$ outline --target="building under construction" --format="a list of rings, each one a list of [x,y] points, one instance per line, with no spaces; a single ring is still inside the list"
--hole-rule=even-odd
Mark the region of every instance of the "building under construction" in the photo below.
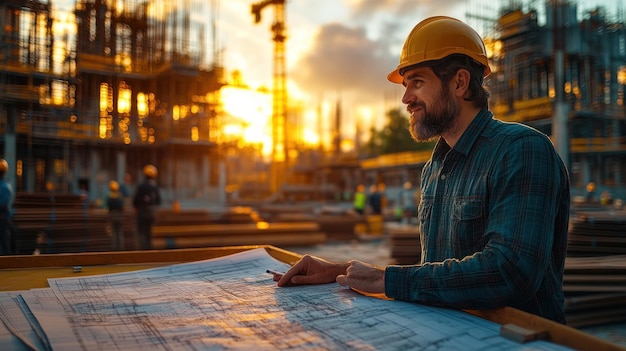
[[[625,100],[626,76],[626,25],[623,17],[620,22],[610,18],[601,7],[586,12],[582,21],[577,18],[577,6],[573,1],[551,1],[545,9],[546,26],[539,26],[537,12],[533,9],[525,12],[518,8],[505,8],[498,21],[498,40],[501,44],[500,54],[494,51],[493,63],[497,69],[489,84],[493,93],[493,109],[497,116],[504,119],[524,122],[551,135],[559,152],[568,164],[574,195],[584,195],[585,185],[593,181],[598,187],[596,197],[604,190],[623,199],[626,194],[626,107]]]
[[[218,151],[219,90],[223,81],[223,71],[214,55],[212,64],[206,65],[204,25],[192,21],[190,14],[197,11],[191,1],[105,0],[76,0],[68,16],[55,12],[52,0],[5,0],[0,3],[0,151],[14,170],[9,176],[17,191],[41,192],[51,188],[58,192],[77,193],[81,184],[88,185],[90,200],[103,198],[110,178],[120,180],[129,172],[135,181],[139,181],[141,167],[147,163],[154,163],[160,171],[159,180],[166,203],[179,199],[199,198],[224,199],[227,181],[221,159],[228,153]],[[601,8],[587,10],[579,20],[576,1],[555,0],[542,2],[543,10],[513,0],[488,23],[491,30],[484,36],[491,55],[492,74],[487,82],[492,93],[491,108],[499,119],[526,123],[551,135],[570,169],[573,196],[583,196],[588,182],[597,184],[596,197],[605,190],[617,198],[626,198],[626,104],[626,30],[622,11],[611,17]],[[286,173],[293,192],[315,192],[326,187],[331,192],[354,189],[357,183],[385,183],[389,192],[399,189],[406,180],[416,182],[430,152],[389,155],[358,161],[358,155],[343,163],[346,155],[312,155],[311,167],[306,167],[307,153],[303,152]],[[262,4],[283,3],[269,1]]]
[[[222,69],[218,63],[206,64],[204,25],[191,20],[192,12],[197,11],[190,2],[133,0],[77,0],[69,14],[56,11],[52,0],[4,0],[0,5],[0,106],[1,152],[15,170],[9,178],[17,191],[41,192],[53,189],[57,192],[77,193],[81,184],[88,188],[91,200],[103,198],[110,179],[121,181],[128,172],[136,183],[141,179],[141,167],[149,163],[156,165],[165,202],[183,198],[221,196],[218,156],[214,133],[218,102],[218,91],[222,84]]]
[[[585,12],[582,19],[578,19],[578,9],[575,1],[555,0],[544,2],[545,24],[540,24],[538,10],[515,0],[500,10],[499,16],[490,23],[493,31],[487,34],[485,41],[490,54],[492,73],[487,83],[491,92],[490,105],[496,117],[504,120],[521,122],[532,126],[551,136],[570,171],[573,196],[586,196],[586,184],[592,182],[596,184],[595,196],[597,201],[605,190],[614,198],[626,199],[626,26],[622,10],[618,9],[617,16],[610,17],[604,8],[596,8]],[[415,181],[424,163],[430,156],[430,152],[408,153],[382,156],[376,159],[362,160],[361,166],[369,183],[385,182],[389,188],[398,187],[406,180]]]

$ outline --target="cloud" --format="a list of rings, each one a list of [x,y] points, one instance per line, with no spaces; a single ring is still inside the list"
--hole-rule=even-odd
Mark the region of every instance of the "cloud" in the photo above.
[[[386,81],[386,76],[397,64],[397,55],[392,55],[388,49],[388,45],[379,41],[370,40],[366,35],[364,30],[359,28],[352,28],[336,23],[322,26],[314,40],[309,51],[302,56],[294,66],[290,75],[294,81],[311,92],[320,92],[339,93],[361,91],[365,96],[380,95],[384,85],[391,84]]]
[[[354,0],[348,2],[352,9],[355,19],[364,18],[369,18],[383,12],[394,16],[398,21],[416,15],[424,17],[439,15],[455,16],[452,14],[457,13],[459,8],[464,6],[467,2],[466,0],[422,0],[418,1],[412,0]]]
[[[468,0],[354,0],[349,0],[350,10],[352,17],[352,21],[367,28],[371,27],[373,23],[378,23],[377,28],[377,33],[370,33],[379,38],[384,38],[397,46],[402,44],[406,36],[415,25],[420,21],[428,17],[441,15],[455,17],[463,20],[464,16],[463,12]]]
[[[386,75],[397,65],[402,44],[413,26],[423,19],[433,15],[448,15],[458,18],[464,7],[465,0],[424,0],[417,2],[413,0],[353,0],[347,2],[351,18],[350,25],[339,23],[329,23],[320,27],[307,52],[300,56],[288,75],[305,91],[324,93],[358,93],[364,99],[381,96],[383,91],[388,90],[391,83],[387,82]]]

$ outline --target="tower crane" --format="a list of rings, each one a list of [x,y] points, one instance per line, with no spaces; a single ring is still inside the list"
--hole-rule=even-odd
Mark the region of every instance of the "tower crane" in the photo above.
[[[273,34],[272,39],[274,43],[273,76],[273,91],[272,134],[272,158],[270,186],[272,192],[275,193],[285,180],[287,172],[287,164],[288,160],[287,153],[287,98],[286,79],[285,56],[286,27],[285,26],[285,4],[286,0],[264,0],[251,5],[251,12],[254,16],[255,24],[258,24],[261,20],[261,13],[264,8],[271,5],[274,5],[275,15],[274,20],[270,28]]]

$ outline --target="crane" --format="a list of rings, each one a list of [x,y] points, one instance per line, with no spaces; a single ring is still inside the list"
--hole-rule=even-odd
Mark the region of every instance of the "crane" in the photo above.
[[[278,189],[280,185],[284,183],[287,167],[287,111],[287,98],[286,79],[285,56],[286,27],[285,24],[285,4],[286,0],[264,0],[251,5],[251,12],[254,16],[255,24],[258,24],[261,20],[261,13],[264,8],[271,5],[274,5],[275,15],[274,20],[270,28],[273,34],[272,39],[274,43],[273,76],[273,86],[272,135],[272,160],[270,186],[272,192],[275,193]]]

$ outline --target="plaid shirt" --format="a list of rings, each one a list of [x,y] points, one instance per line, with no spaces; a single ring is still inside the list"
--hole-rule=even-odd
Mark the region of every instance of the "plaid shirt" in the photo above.
[[[566,250],[570,200],[568,173],[549,138],[536,130],[520,124],[497,121],[489,110],[483,110],[475,118],[453,148],[440,139],[422,173],[422,195],[418,210],[422,250],[422,261],[420,265],[403,266],[391,265],[385,271],[385,293],[391,298],[462,309],[488,309],[510,306],[565,324],[564,297],[562,287]]]

